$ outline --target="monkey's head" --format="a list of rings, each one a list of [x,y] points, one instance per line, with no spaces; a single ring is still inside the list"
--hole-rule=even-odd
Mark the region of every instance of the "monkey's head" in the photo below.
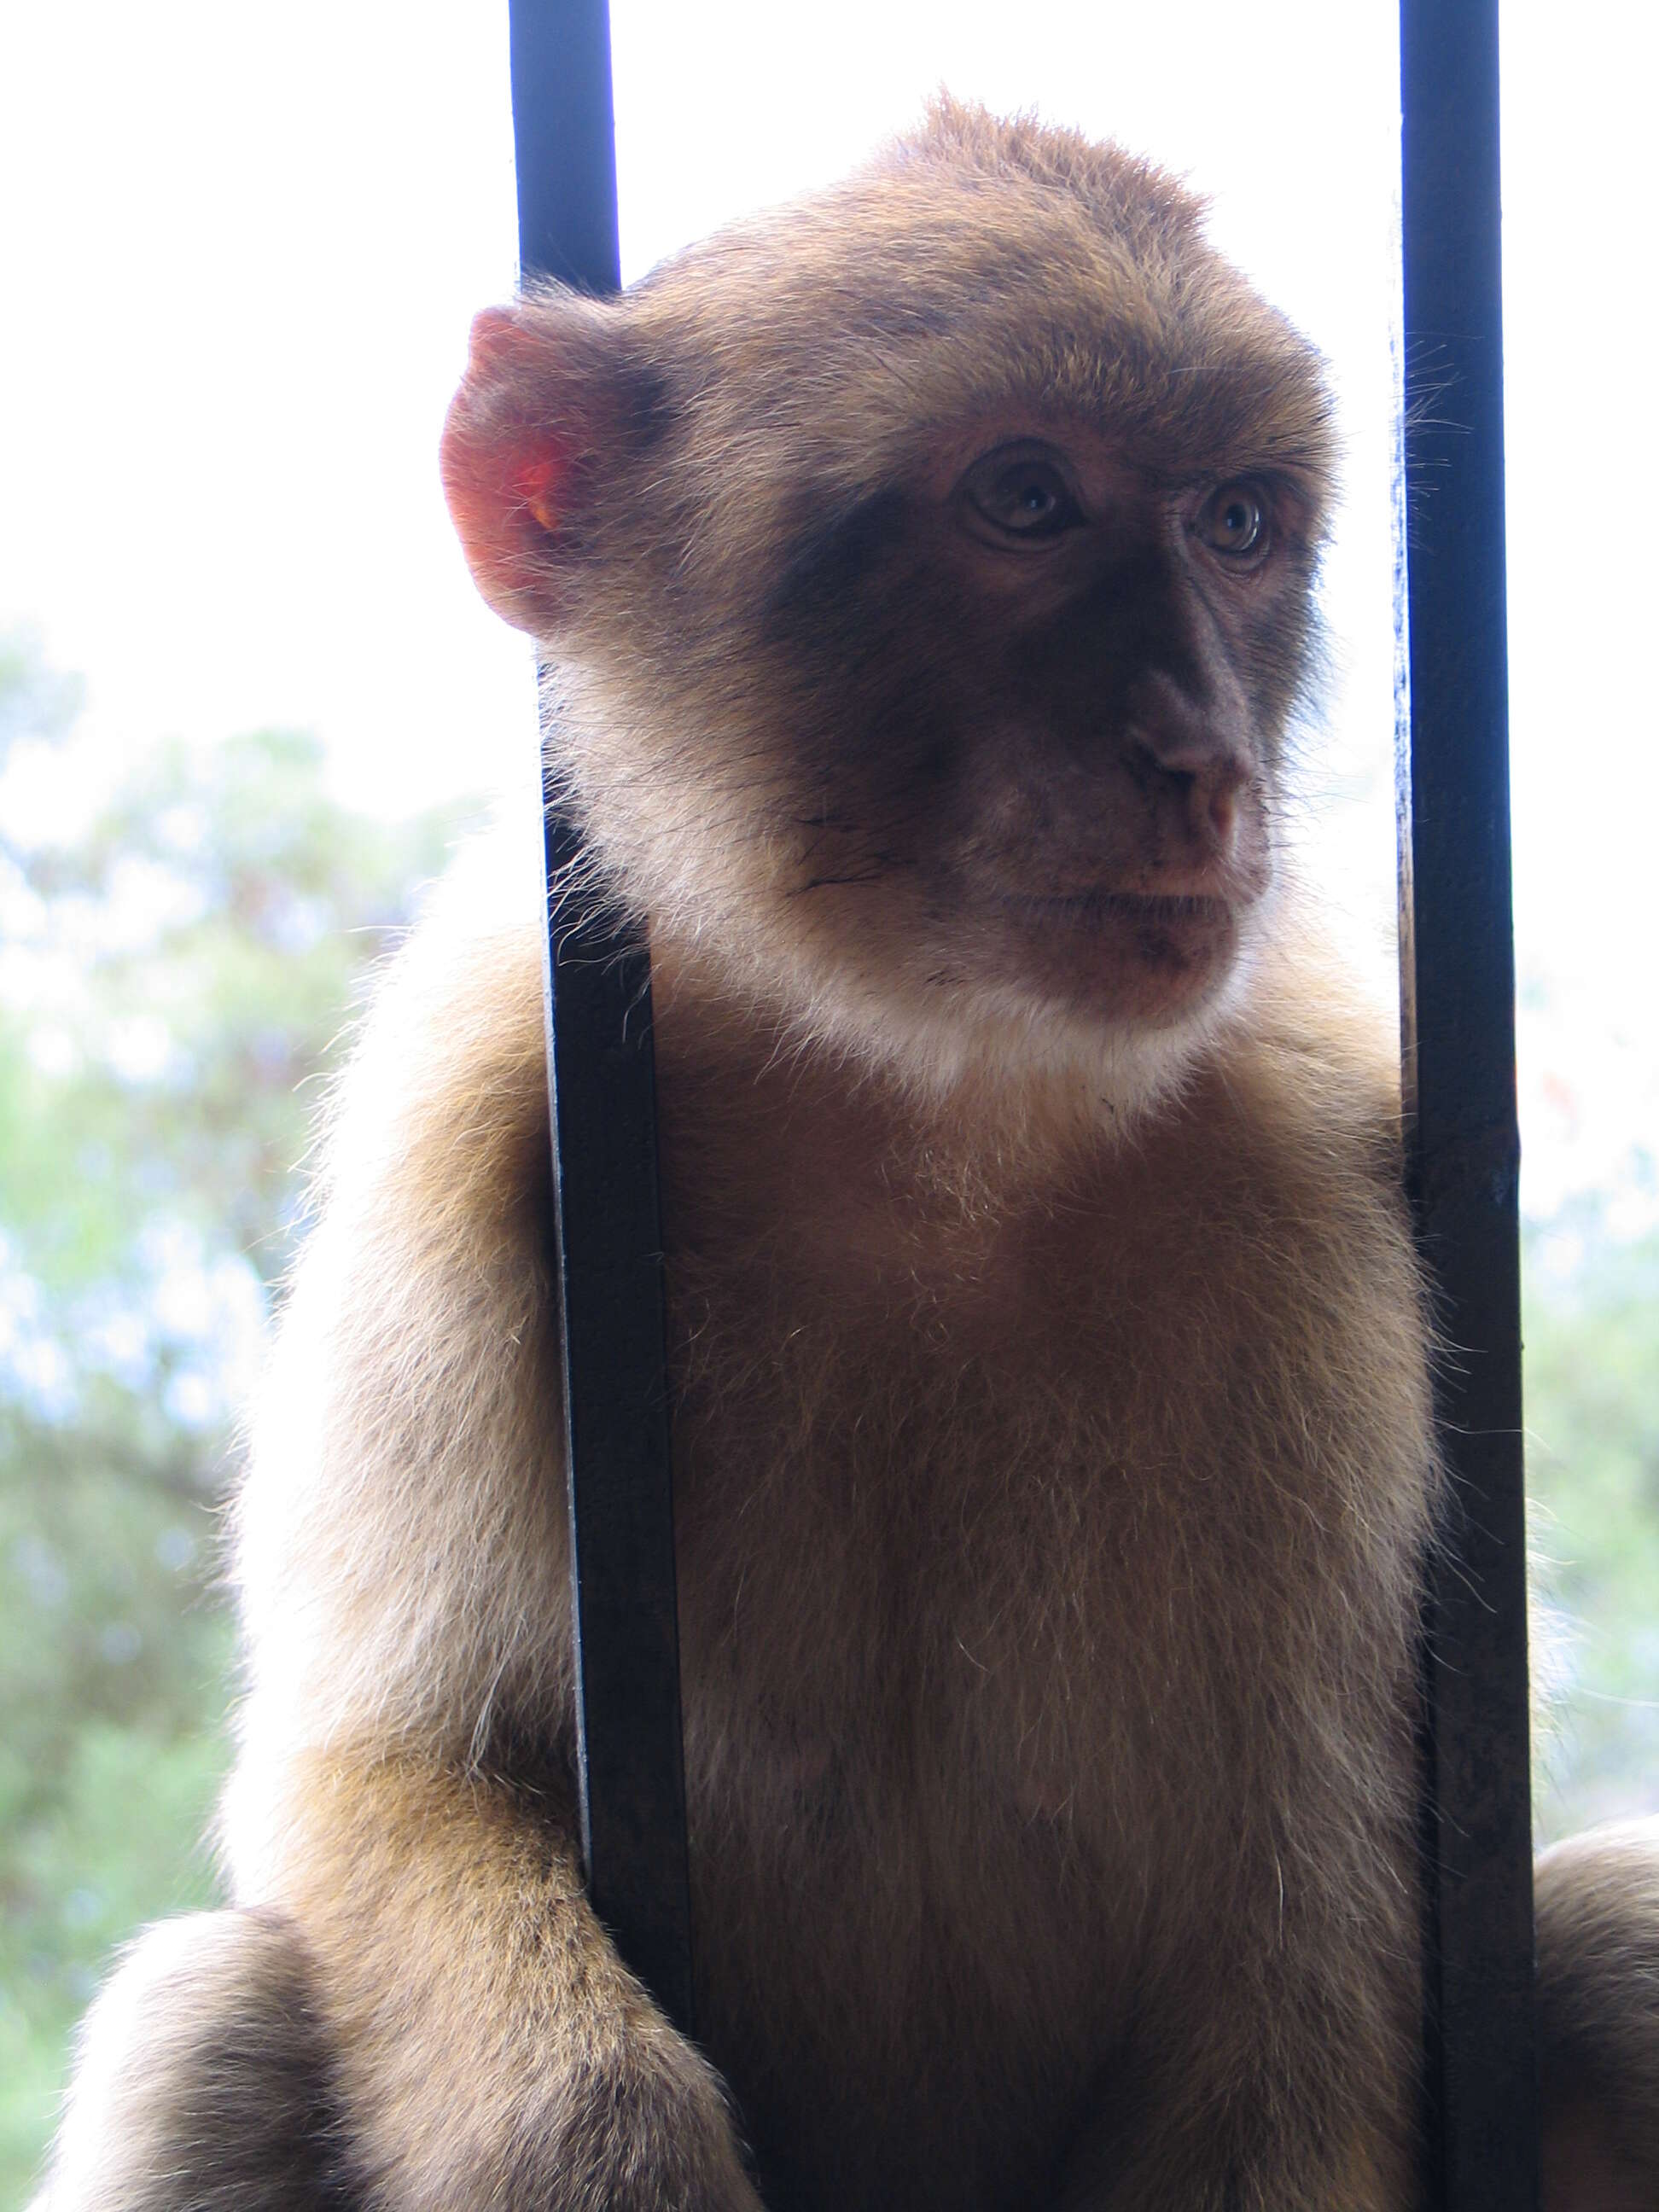
[[[798,1030],[937,1083],[983,1063],[1085,1059],[1125,1104],[1183,1063],[1257,936],[1270,880],[1284,730],[1304,679],[1332,444],[1316,356],[1203,240],[1200,207],[1157,169],[1077,137],[940,103],[923,131],[835,191],[721,233],[611,301],[550,289],[479,319],[442,447],[446,489],[476,578],[495,607],[542,641],[557,670],[552,743],[569,797],[613,885],[659,933]]]

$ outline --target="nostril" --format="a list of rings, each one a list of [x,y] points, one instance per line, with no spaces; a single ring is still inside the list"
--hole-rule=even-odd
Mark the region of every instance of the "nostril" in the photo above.
[[[1146,789],[1162,791],[1195,844],[1224,860],[1231,857],[1240,830],[1243,796],[1249,779],[1245,761],[1230,747],[1210,743],[1183,747],[1158,742],[1138,732],[1136,738],[1137,773]]]
[[[1200,788],[1194,796],[1199,807],[1207,812],[1207,830],[1219,856],[1224,859],[1231,854],[1239,823],[1239,798],[1243,783],[1242,776],[1235,775],[1214,782],[1206,793]],[[1195,832],[1203,836],[1206,823],[1189,811],[1189,817]],[[1189,810],[1194,806],[1194,799],[1189,798]]]

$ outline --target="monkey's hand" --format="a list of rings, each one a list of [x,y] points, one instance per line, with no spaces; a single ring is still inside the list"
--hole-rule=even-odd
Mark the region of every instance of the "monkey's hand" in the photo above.
[[[567,1824],[502,1789],[405,1759],[357,1763],[331,1756],[289,1776],[275,1875],[278,1902],[304,1932],[333,2059],[336,2103],[367,2203],[408,2212],[758,2212],[719,2081],[703,2057],[672,2028],[622,1965],[586,1904]]]

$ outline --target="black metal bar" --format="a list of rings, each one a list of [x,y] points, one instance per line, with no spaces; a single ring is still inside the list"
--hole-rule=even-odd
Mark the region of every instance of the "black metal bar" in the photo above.
[[[608,0],[509,0],[510,51],[521,277],[551,276],[595,293],[613,293],[621,286]]]
[[[690,2032],[694,2017],[649,966],[646,946],[556,893],[580,849],[580,834],[553,803],[544,771],[557,732],[543,730],[549,923],[547,967],[548,1050],[563,1338],[565,1410],[577,1658],[582,1839],[592,1903],[625,1958],[678,2026]],[[607,0],[510,0],[510,40],[522,277],[550,275],[596,292],[615,291],[620,278]]]
[[[1523,2212],[1538,2203],[1517,1196],[1519,1152],[1516,1103],[1508,763],[1497,0],[1401,0],[1404,403],[1399,763],[1401,1000],[1410,1188],[1446,1352],[1437,1382],[1437,1414],[1453,1483],[1445,1545],[1431,1566],[1425,1643],[1427,2203],[1447,2212]]]

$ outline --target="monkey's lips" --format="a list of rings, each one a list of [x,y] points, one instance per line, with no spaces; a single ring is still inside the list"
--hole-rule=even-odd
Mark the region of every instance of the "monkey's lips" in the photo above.
[[[1085,999],[1105,1012],[1154,1019],[1172,1018],[1216,986],[1230,968],[1239,945],[1241,902],[1212,892],[1144,892],[1100,886],[1066,894],[1005,896],[1004,912],[1018,941],[1021,966],[1071,1000]]]

